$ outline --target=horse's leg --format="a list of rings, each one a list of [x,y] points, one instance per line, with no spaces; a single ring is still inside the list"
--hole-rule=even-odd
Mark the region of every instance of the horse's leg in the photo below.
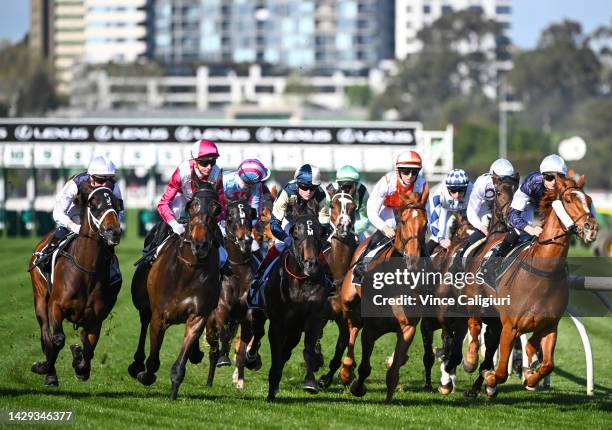
[[[237,340],[238,344],[236,350],[236,364],[235,375],[236,377],[234,381],[237,389],[244,389],[244,379],[245,357],[246,350],[248,342],[252,336],[250,332],[250,323],[246,320],[242,320],[240,324],[240,334]]]
[[[311,315],[306,323],[304,338],[304,345],[303,356],[306,363],[306,373],[303,388],[311,394],[316,394],[318,391],[314,372],[319,368],[319,357],[316,349],[316,345],[319,340],[324,322],[324,316],[321,312],[320,314]]]
[[[482,325],[480,318],[470,317],[468,320],[468,326],[471,337],[471,340],[468,347],[467,356],[463,360],[463,366],[466,372],[471,373],[475,370],[478,364],[479,356],[478,357],[479,343],[479,337]]]
[[[401,327],[401,331],[397,335],[396,345],[394,353],[394,358],[391,366],[387,371],[386,377],[387,393],[385,403],[390,404],[392,401],[394,392],[399,382],[399,368],[406,363],[407,352],[416,332],[416,326],[407,324]]]
[[[479,368],[478,376],[470,389],[464,392],[464,396],[467,397],[473,398],[477,397],[482,387],[484,380],[484,375],[485,371],[493,369],[494,365],[494,357],[499,345],[499,343],[501,332],[501,322],[497,317],[487,321],[487,327],[484,334],[485,346],[485,356]]]
[[[193,344],[198,342],[204,328],[206,319],[200,315],[191,315],[186,322],[183,343],[176,361],[173,365],[171,371],[171,378],[172,387],[170,397],[171,401],[177,398],[179,388],[184,379],[186,363],[193,348]]]
[[[36,276],[37,280],[33,281],[34,299],[35,314],[40,328],[40,336],[41,348],[44,355],[47,356],[47,352],[52,348],[52,339],[49,328],[48,305],[49,297],[46,282],[40,275],[32,275]],[[48,363],[45,358],[45,361],[40,362],[36,362],[31,366],[31,371],[37,374],[43,375],[48,373]],[[36,272],[38,269],[34,269]]]
[[[354,396],[361,397],[365,395],[367,391],[365,384],[365,381],[371,372],[371,365],[370,360],[373,350],[374,344],[379,335],[375,334],[372,329],[367,325],[363,327],[363,331],[361,336],[362,352],[362,359],[358,369],[358,378],[351,384],[350,391]]]
[[[540,380],[550,374],[554,368],[554,352],[556,344],[557,334],[557,330],[556,326],[553,330],[541,337],[541,344],[543,356],[542,362],[537,370],[529,369],[525,372],[525,379],[524,384],[526,389],[533,391]]]
[[[508,364],[513,346],[513,344],[517,334],[517,330],[509,324],[503,325],[501,333],[499,348],[499,361],[495,372],[487,371],[484,376],[486,384],[487,395],[490,397],[495,396],[497,391],[497,385],[506,381],[508,376]]]
[[[137,380],[146,386],[149,386],[155,382],[156,378],[155,374],[159,368],[160,365],[159,354],[163,341],[166,328],[167,328],[159,316],[154,313],[151,318],[149,332],[150,330],[150,352],[148,357],[146,360],[146,369],[137,374]]]
[[[58,379],[56,373],[55,364],[59,353],[65,344],[65,336],[62,325],[64,317],[60,305],[54,301],[49,304],[49,320],[52,330],[51,347],[46,351],[47,359],[47,372],[44,384],[46,386],[58,386]]]
[[[349,336],[348,340],[347,353],[346,357],[342,360],[342,366],[339,377],[342,384],[345,385],[349,385],[354,378],[354,370],[355,366],[354,355],[354,349],[357,337],[359,333],[359,328],[353,325],[351,320],[347,320],[347,324]]]
[[[267,402],[272,402],[275,400],[278,390],[282,374],[282,365],[284,341],[284,335],[282,331],[286,327],[281,327],[282,323],[278,321],[274,321],[270,321],[268,336],[270,344],[271,356],[271,366],[269,371],[268,380],[269,386],[268,391]]]
[[[331,384],[335,374],[340,367],[342,362],[342,355],[347,346],[349,338],[349,334],[348,325],[341,315],[336,315],[335,320],[339,331],[334,355],[329,363],[329,372],[322,376],[319,380],[319,385],[323,388],[328,388]]]
[[[445,350],[444,353],[444,361],[441,367],[441,372],[442,376],[438,390],[441,394],[446,395],[453,393],[456,387],[456,369],[463,357],[462,351],[463,341],[467,332],[467,320],[463,318],[445,319],[443,331],[443,337]]]
[[[231,364],[230,356],[229,358],[231,341],[235,334],[238,327],[237,321],[230,319],[229,323],[223,326],[220,331],[219,335],[221,347],[220,349],[219,358],[217,362],[217,367],[230,366]]]
[[[128,372],[132,378],[136,378],[139,373],[145,370],[144,361],[146,357],[144,352],[146,339],[147,330],[151,319],[150,312],[147,308],[147,310],[139,310],[141,327],[139,338],[138,345],[133,357],[133,361],[128,368]]]
[[[423,356],[423,363],[425,371],[425,380],[424,391],[433,391],[433,388],[431,378],[431,371],[435,360],[435,356],[433,350],[433,337],[434,331],[431,318],[422,318],[421,323],[420,330],[422,337],[424,353]]]
[[[536,368],[539,364],[539,361],[537,353],[538,346],[541,341],[541,333],[535,333],[527,340],[525,348],[526,350],[526,354],[528,358],[528,362],[527,366],[528,368],[532,366],[532,363]]]
[[[252,340],[244,340],[247,344],[251,343],[245,354],[245,365],[248,369],[256,371],[260,369],[262,364],[259,350],[263,336],[265,335],[265,322],[266,318],[263,310],[257,309],[252,309],[251,314]]]
[[[82,329],[80,335],[82,346],[75,344],[70,347],[73,357],[72,366],[75,372],[75,376],[81,381],[85,381],[89,379],[91,368],[91,361],[93,358],[95,348],[99,339],[99,335],[101,330],[101,323],[88,329]]]
[[[223,325],[222,316],[218,309],[216,309],[207,320],[206,325],[206,340],[210,347],[209,354],[209,369],[206,386],[211,387],[213,383],[219,355],[219,333],[220,329]]]

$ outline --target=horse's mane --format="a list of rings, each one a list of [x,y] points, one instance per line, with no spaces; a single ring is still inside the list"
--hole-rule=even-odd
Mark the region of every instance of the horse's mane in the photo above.
[[[421,204],[422,194],[423,193],[414,192],[412,192],[402,197],[401,203],[399,207],[399,213],[408,207]]]
[[[540,201],[539,208],[539,213],[541,214],[544,221],[548,218],[552,210],[552,204],[558,197],[561,192],[566,189],[572,187],[576,187],[578,186],[574,180],[570,178],[557,177],[554,189],[546,190],[542,197]]]

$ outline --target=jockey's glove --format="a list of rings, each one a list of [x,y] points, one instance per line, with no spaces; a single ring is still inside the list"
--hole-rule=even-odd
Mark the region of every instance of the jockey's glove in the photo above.
[[[72,221],[69,221],[67,225],[67,228],[72,232],[78,234],[81,226]]]
[[[289,235],[287,235],[283,240],[283,242],[287,248],[290,248],[292,246],[293,242],[293,238]]]
[[[184,233],[185,229],[183,225],[179,223],[175,220],[173,220],[169,222],[169,225],[174,233],[180,236],[181,235]]]

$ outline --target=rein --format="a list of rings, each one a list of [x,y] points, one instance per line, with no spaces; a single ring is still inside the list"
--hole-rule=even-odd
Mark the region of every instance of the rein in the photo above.
[[[299,275],[292,272],[290,270],[287,265],[287,259],[289,255],[289,253],[287,253],[285,254],[284,263],[284,269],[286,272],[288,274],[293,278],[297,280],[303,280],[308,278],[308,276],[304,275]]]

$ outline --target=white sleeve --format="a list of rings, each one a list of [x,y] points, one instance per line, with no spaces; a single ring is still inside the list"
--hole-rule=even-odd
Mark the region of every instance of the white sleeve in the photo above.
[[[64,186],[57,195],[53,213],[53,217],[55,221],[59,226],[67,228],[68,224],[71,220],[67,213],[74,200],[77,195],[78,191],[77,185],[74,181],[70,180]]]
[[[468,203],[467,211],[467,218],[470,224],[475,228],[479,230],[482,228],[483,224],[479,216],[480,209],[484,198],[486,183],[486,178],[480,176],[476,181],[472,189]]]
[[[113,189],[113,193],[116,198],[123,201],[121,191],[118,184],[116,182],[115,185]],[[121,209],[118,214],[120,222],[123,223],[125,220],[125,207],[122,211]]]
[[[388,188],[386,175],[378,181],[369,197],[367,204],[367,215],[369,220],[375,228],[382,231],[387,223],[380,217],[379,213],[384,203]]]
[[[511,204],[511,208],[523,212],[531,200],[529,196],[519,189],[514,193],[512,201]]]

